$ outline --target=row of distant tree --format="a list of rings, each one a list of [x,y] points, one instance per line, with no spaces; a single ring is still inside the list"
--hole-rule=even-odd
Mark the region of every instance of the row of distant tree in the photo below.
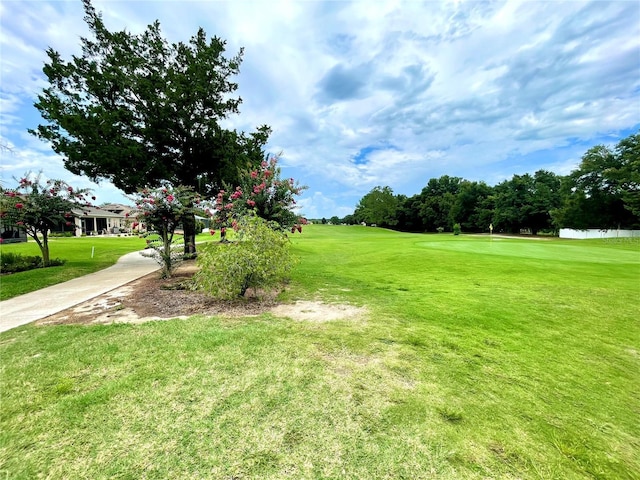
[[[533,174],[516,175],[494,186],[484,183],[446,175],[430,179],[420,193],[412,196],[395,195],[390,187],[375,187],[360,200],[353,214],[340,219],[332,218],[331,223],[355,224],[365,222],[404,231],[418,232],[443,230],[451,231],[454,224],[460,224],[464,232],[486,232],[492,224],[495,231],[515,233],[526,230],[532,233],[555,232],[560,228],[640,228],[640,132],[621,140],[614,148],[601,145],[591,148],[583,155],[580,165],[566,177],[541,169]]]

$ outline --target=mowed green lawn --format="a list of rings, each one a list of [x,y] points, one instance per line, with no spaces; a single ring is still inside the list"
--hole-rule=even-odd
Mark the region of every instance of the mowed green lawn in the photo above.
[[[53,238],[49,240],[50,258],[59,258],[67,261],[63,266],[20,272],[0,277],[0,300],[4,300],[26,293],[62,282],[100,270],[115,264],[118,258],[127,253],[144,249],[146,245],[146,240],[136,237],[93,237],[71,238]],[[4,244],[0,246],[0,255],[9,252],[23,255],[40,256],[41,252],[35,241],[31,239],[24,243]]]
[[[0,277],[0,300],[6,300],[13,297],[82,276],[108,267],[116,263],[119,258],[127,253],[141,250],[146,247],[146,240],[135,236],[129,237],[92,237],[70,238],[49,238],[50,257],[63,259],[67,262],[62,266],[26,271]],[[36,242],[29,238],[29,242],[0,245],[0,256],[7,252],[31,256],[40,256],[41,252]],[[197,236],[197,241],[208,241],[212,238],[208,233]]]
[[[366,306],[367,316],[339,321],[305,322],[268,315],[243,318],[201,317],[136,325],[24,327],[0,334],[1,385],[0,468],[9,478],[304,479],[490,479],[636,479],[640,477],[640,245],[636,242],[489,239],[485,237],[405,234],[364,227],[312,226],[291,237],[293,250],[301,259],[285,297]]]

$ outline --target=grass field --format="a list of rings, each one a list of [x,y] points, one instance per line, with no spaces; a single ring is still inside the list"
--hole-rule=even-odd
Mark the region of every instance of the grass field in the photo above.
[[[67,261],[63,266],[21,272],[0,277],[0,300],[6,300],[13,297],[59,283],[103,269],[115,264],[119,257],[127,253],[144,249],[146,245],[146,240],[134,236],[130,237],[92,237],[70,238],[49,238],[49,245],[51,258],[60,258]],[[28,242],[0,245],[0,255],[5,252],[11,252],[26,255],[41,255],[38,245],[30,238]],[[210,234],[197,236],[198,241],[210,241]]]
[[[366,318],[327,322],[301,322],[269,315],[236,319],[200,317],[136,325],[24,327],[0,334],[1,382],[0,469],[11,479],[51,478],[312,479],[640,479],[640,244],[631,242],[490,239],[486,237],[406,234],[361,227],[312,226],[291,238],[300,262],[285,297],[366,306]]]

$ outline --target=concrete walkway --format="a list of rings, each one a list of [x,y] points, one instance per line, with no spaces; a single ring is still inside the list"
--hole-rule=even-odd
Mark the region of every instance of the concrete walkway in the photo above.
[[[159,269],[159,265],[154,259],[142,256],[139,252],[132,252],[121,257],[116,264],[103,270],[68,281],[0,302],[0,333],[32,322],[69,308],[119,287]]]

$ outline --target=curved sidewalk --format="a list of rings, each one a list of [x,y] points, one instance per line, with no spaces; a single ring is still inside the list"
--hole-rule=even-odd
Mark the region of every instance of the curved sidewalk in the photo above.
[[[115,265],[99,271],[58,284],[0,302],[0,333],[19,326],[24,325],[59,312],[119,287],[159,269],[158,263],[152,258],[142,256],[139,252],[132,252],[121,257]]]

